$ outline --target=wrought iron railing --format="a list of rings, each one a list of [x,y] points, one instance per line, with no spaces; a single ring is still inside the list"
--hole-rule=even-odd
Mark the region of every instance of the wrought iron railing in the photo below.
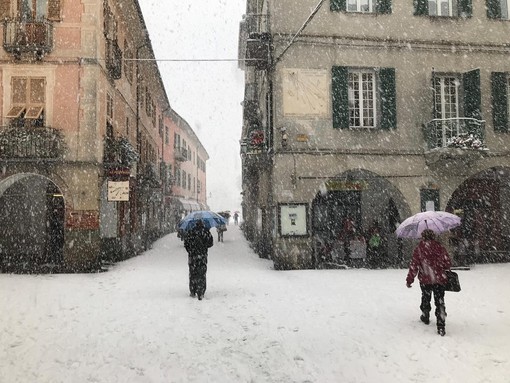
[[[46,20],[34,21],[6,20],[4,23],[4,36],[3,45],[5,50],[10,53],[18,54],[30,52],[41,55],[51,52],[53,48],[53,27],[52,23]]]
[[[62,159],[65,149],[65,142],[62,134],[60,130],[51,127],[23,128],[8,126],[0,127],[0,158],[6,160],[57,160]]]
[[[429,149],[455,147],[474,149],[481,149],[485,148],[484,140],[485,132],[485,121],[472,118],[468,118],[458,117],[460,118],[438,119],[433,119],[424,125],[424,135]]]
[[[188,158],[187,149],[183,147],[178,147],[174,148],[174,158],[178,161],[187,161]]]

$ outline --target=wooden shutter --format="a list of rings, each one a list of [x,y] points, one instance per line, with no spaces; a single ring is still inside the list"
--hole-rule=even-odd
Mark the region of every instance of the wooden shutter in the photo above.
[[[491,19],[498,19],[502,18],[502,13],[500,0],[486,0],[487,17]]]
[[[397,113],[396,104],[396,87],[395,68],[381,68],[379,73],[378,92],[381,99],[381,129],[395,129],[397,125],[396,111]]]
[[[48,0],[48,17],[47,15],[48,20],[55,21],[60,21],[61,19],[61,6],[62,0]]]
[[[42,78],[31,78],[30,81],[30,98],[29,103],[32,104],[44,104],[45,100],[45,80]]]
[[[9,17],[10,15],[10,0],[0,0],[0,19],[2,19],[2,20]]]
[[[463,73],[464,100],[464,116],[469,118],[482,119],[481,108],[481,101],[480,78],[480,69],[476,69],[469,72]]]
[[[342,129],[349,128],[349,111],[348,88],[348,68],[336,66],[332,68],[332,110],[333,128],[338,128]]]
[[[468,18],[472,16],[472,0],[459,0],[458,5],[459,12],[459,16],[463,17]]]
[[[333,11],[346,11],[346,0],[330,0],[330,10]]]
[[[501,72],[493,72],[491,75],[492,99],[492,104],[493,126],[494,131],[504,132],[508,131],[509,114],[508,109],[507,73]]]
[[[27,103],[27,78],[17,77],[13,77],[12,80],[12,103],[15,104],[22,104],[26,105]]]
[[[391,14],[392,12],[392,1],[390,0],[376,0],[376,4],[375,7],[376,13],[383,14]]]
[[[428,4],[428,0],[414,0],[414,15],[420,15],[418,16],[428,15],[429,13]]]

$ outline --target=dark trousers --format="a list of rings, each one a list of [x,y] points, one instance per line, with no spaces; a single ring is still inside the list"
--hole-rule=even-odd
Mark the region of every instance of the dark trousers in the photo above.
[[[204,296],[206,289],[206,283],[207,261],[207,255],[201,255],[199,256],[189,256],[188,262],[189,268],[189,288],[191,294],[196,294],[199,296]]]
[[[434,296],[434,303],[436,308],[435,313],[436,319],[436,323],[438,328],[444,328],[445,326],[446,313],[444,297],[445,293],[444,286],[439,284],[430,284],[428,285],[420,284],[422,295],[420,308],[423,314],[428,317],[431,310],[431,301],[432,293]]]

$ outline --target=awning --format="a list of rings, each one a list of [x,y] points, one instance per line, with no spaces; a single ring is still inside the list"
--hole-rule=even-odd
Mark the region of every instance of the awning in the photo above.
[[[196,201],[186,199],[182,198],[175,198],[174,201],[183,209],[181,210],[192,211],[203,210],[199,203]]]

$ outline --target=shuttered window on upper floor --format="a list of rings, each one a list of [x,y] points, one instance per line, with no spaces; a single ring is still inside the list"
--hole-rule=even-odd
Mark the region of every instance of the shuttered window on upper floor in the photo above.
[[[370,129],[395,129],[397,124],[396,111],[396,81],[394,68],[354,68],[335,66],[332,70],[332,112],[333,128],[346,129],[357,129],[361,128]]]
[[[11,17],[15,17],[20,18],[26,21],[42,21],[45,19],[52,21],[61,21],[61,16],[62,0],[56,0],[0,0],[0,18],[3,19]]]
[[[5,118],[15,118],[36,119],[40,118],[43,113],[45,105],[45,85],[46,83],[44,78],[20,77],[12,77],[11,82],[11,106]]]
[[[466,18],[472,16],[472,0],[414,0],[414,15],[423,16],[446,17],[462,17]]]

